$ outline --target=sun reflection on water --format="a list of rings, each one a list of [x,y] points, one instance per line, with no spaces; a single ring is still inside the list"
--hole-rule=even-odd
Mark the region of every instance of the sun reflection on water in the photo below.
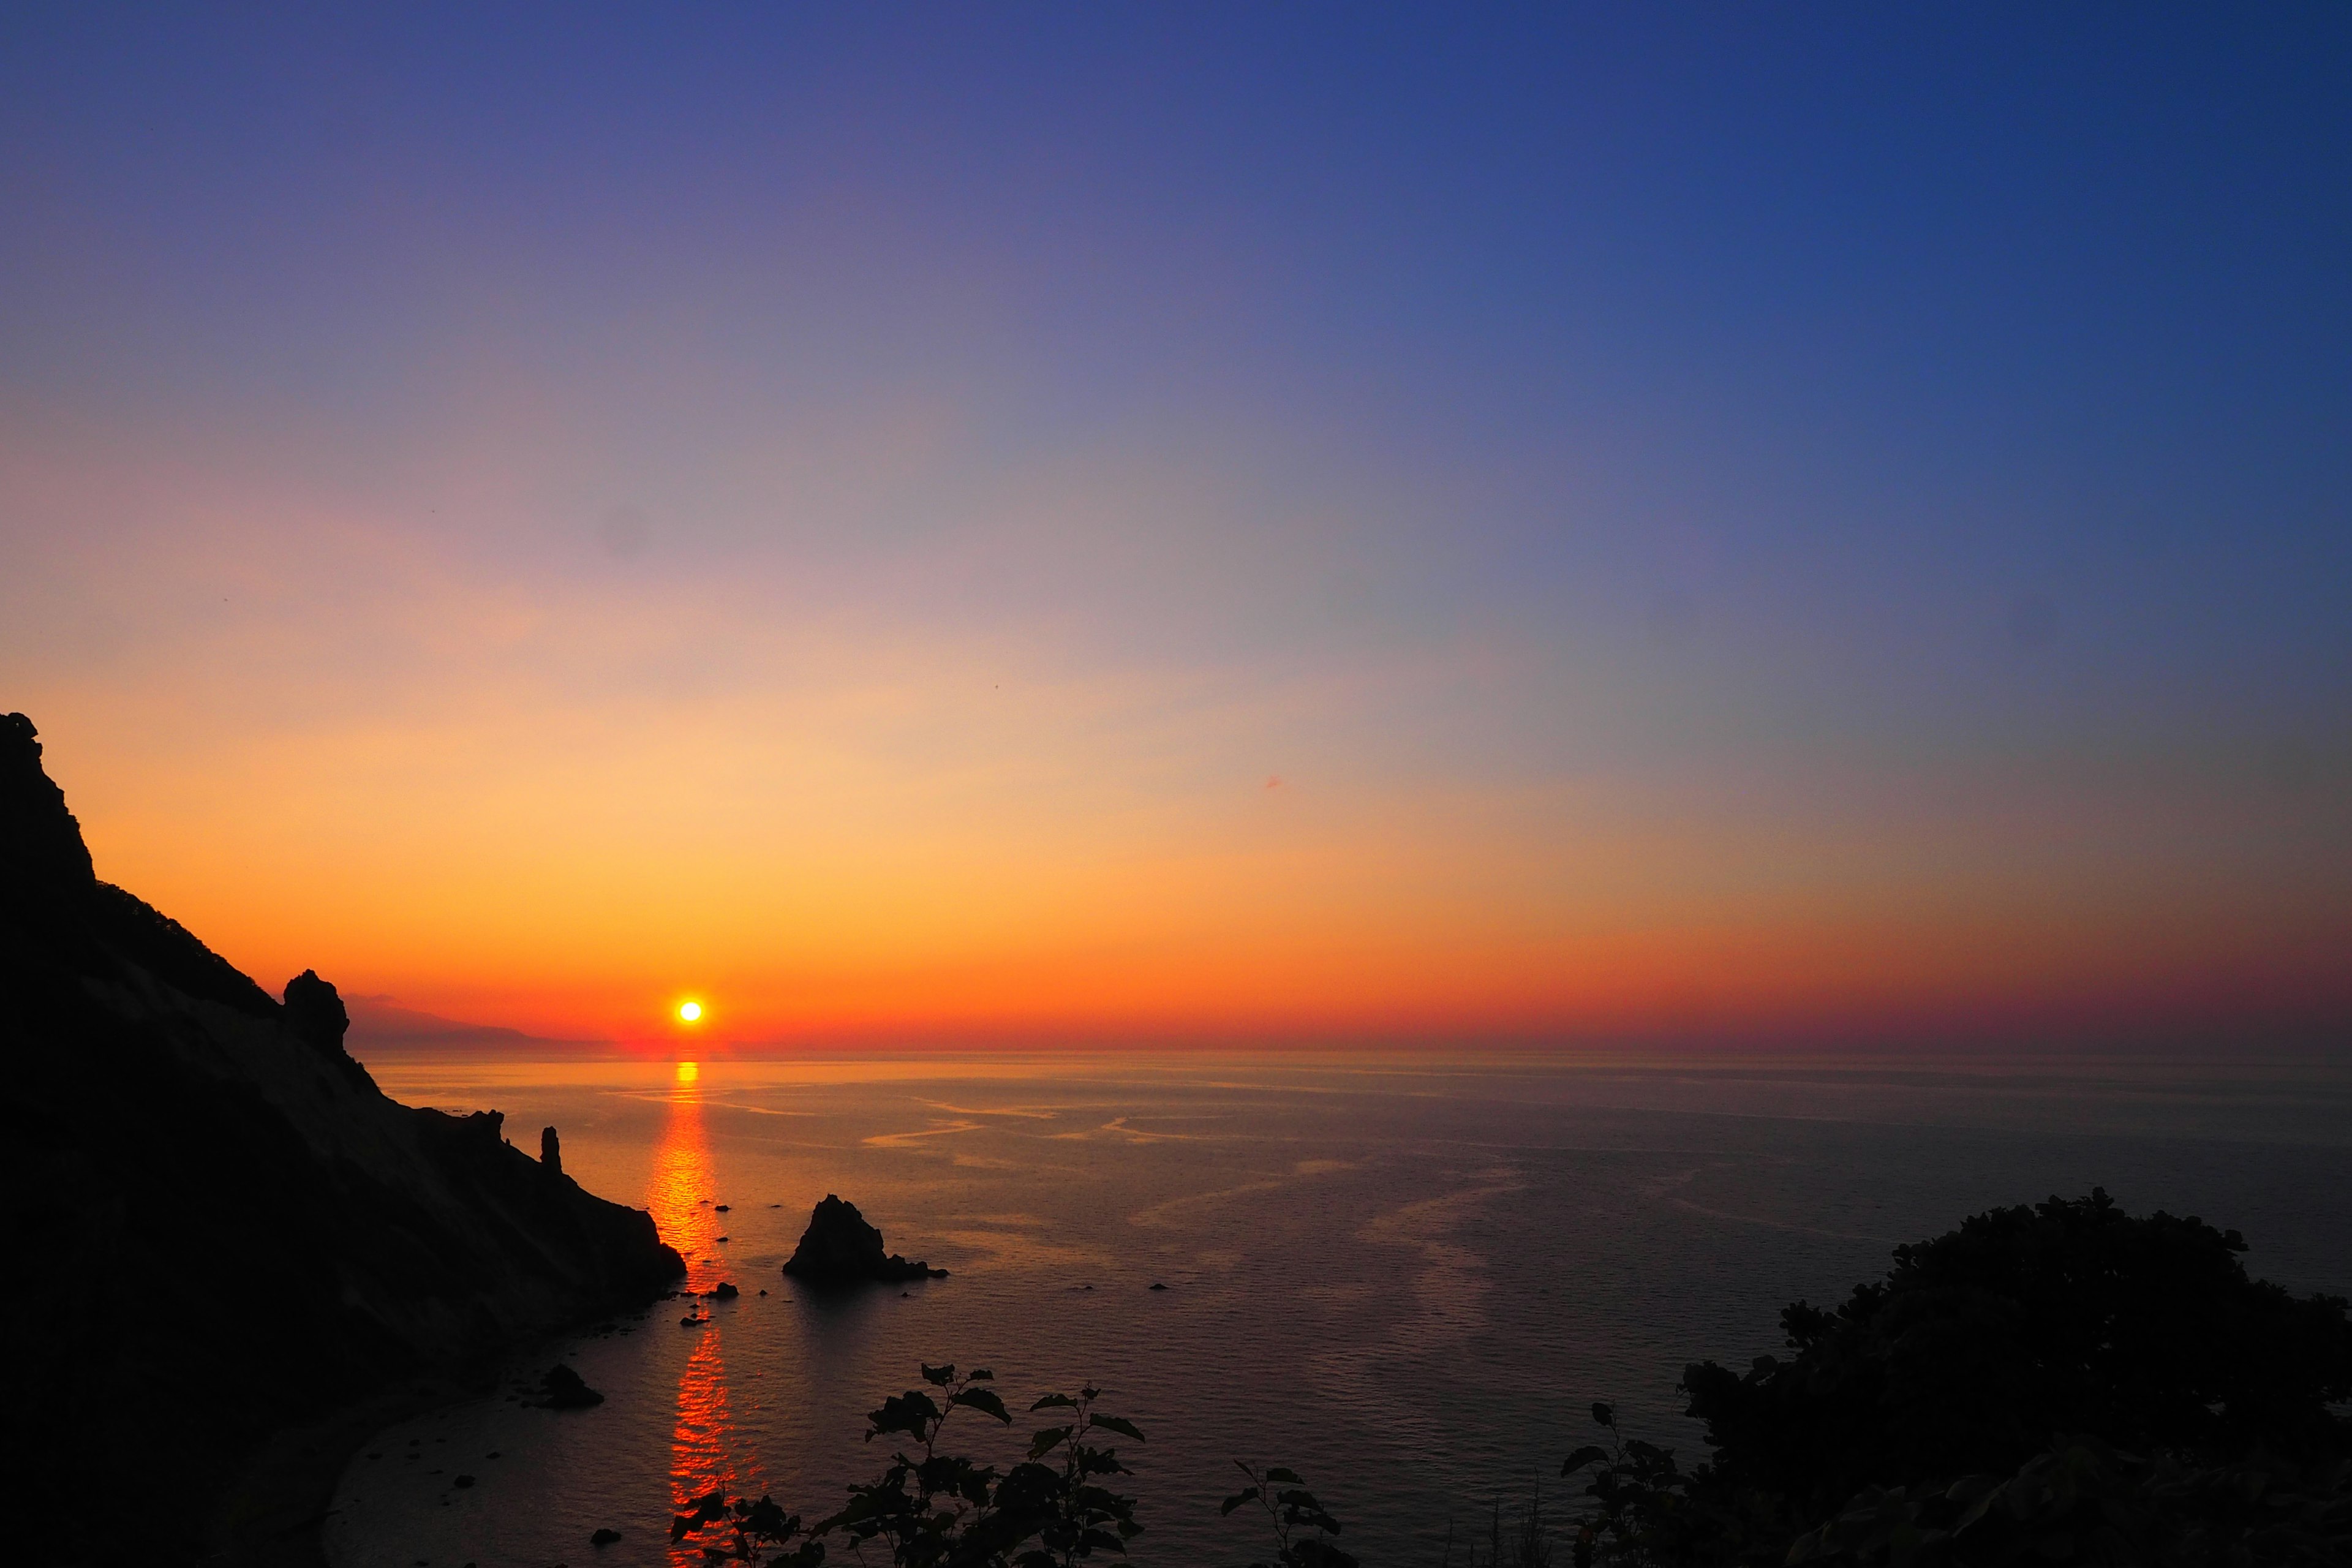
[[[706,1292],[725,1278],[724,1260],[717,1251],[722,1219],[714,1209],[719,1194],[704,1122],[698,1063],[677,1063],[667,1122],[654,1157],[646,1203],[663,1239],[678,1249],[688,1265],[687,1289]],[[732,1415],[723,1347],[723,1312],[705,1326],[674,1331],[696,1335],[696,1343],[679,1376],[670,1470],[673,1506],[681,1511],[714,1489],[732,1496],[760,1494]],[[670,1562],[680,1566],[702,1563],[700,1549],[689,1543],[671,1549]],[[703,1316],[699,1304],[688,1302],[688,1316]]]
[[[669,1474],[673,1509],[685,1512],[695,1500],[717,1489],[730,1497],[760,1495],[765,1489],[757,1478],[756,1459],[745,1453],[730,1410],[730,1388],[722,1348],[722,1329],[716,1323],[692,1331],[699,1338],[680,1377]],[[701,1548],[688,1543],[671,1548],[671,1561],[675,1565],[701,1564]]]
[[[718,1199],[702,1113],[696,1063],[678,1063],[677,1090],[670,1096],[668,1119],[654,1157],[647,1204],[662,1239],[678,1250],[688,1265],[688,1288],[700,1292],[717,1284],[720,1261],[714,1251],[720,1221],[713,1207]]]

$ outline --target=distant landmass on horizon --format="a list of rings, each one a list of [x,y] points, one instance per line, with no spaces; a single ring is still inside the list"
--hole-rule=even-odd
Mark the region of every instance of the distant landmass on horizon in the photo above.
[[[356,995],[344,998],[352,1021],[348,1038],[352,1045],[380,1047],[477,1046],[482,1047],[574,1049],[604,1047],[610,1041],[563,1039],[530,1034],[515,1028],[460,1020],[403,1005],[390,995]]]

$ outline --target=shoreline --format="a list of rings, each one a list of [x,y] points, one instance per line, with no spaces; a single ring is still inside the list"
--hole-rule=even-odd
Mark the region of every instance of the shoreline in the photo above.
[[[355,1455],[378,1433],[408,1419],[496,1394],[505,1373],[520,1363],[536,1363],[543,1352],[563,1360],[560,1346],[598,1321],[623,1315],[642,1317],[668,1295],[674,1285],[636,1302],[613,1304],[557,1327],[541,1331],[461,1363],[397,1378],[376,1393],[276,1432],[248,1455],[207,1511],[203,1562],[210,1568],[329,1568],[322,1538],[341,1478]]]
[[[205,1563],[222,1568],[327,1568],[322,1534],[341,1477],[354,1456],[376,1432],[411,1417],[480,1396],[497,1386],[496,1361],[478,1367],[401,1379],[398,1385],[273,1434],[245,1462],[235,1479],[215,1500],[207,1519]]]

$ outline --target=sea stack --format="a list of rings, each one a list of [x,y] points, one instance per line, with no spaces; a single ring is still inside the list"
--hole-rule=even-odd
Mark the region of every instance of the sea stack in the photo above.
[[[816,1207],[793,1257],[782,1267],[782,1274],[812,1285],[835,1286],[867,1282],[894,1282],[947,1277],[948,1270],[886,1253],[882,1232],[866,1222],[855,1205],[830,1194]]]

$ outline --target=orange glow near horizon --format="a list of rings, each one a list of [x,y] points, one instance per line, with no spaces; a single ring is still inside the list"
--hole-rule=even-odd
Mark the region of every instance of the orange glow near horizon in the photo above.
[[[1985,1029],[2024,1039],[2352,1017],[2352,909],[2327,880],[2304,875],[2312,833],[2287,807],[2236,807],[2185,835],[2157,806],[2116,810],[2118,782],[2095,776],[2021,807],[1957,762],[1941,774],[1888,764],[1867,787],[1800,763],[1747,773],[1735,791],[1635,774],[1448,776],[1349,758],[1361,742],[1326,737],[1323,766],[1286,765],[1276,790],[1254,761],[1383,683],[1432,676],[1366,668],[1341,684],[1245,700],[1164,672],[1060,674],[1009,644],[988,655],[1017,678],[971,690],[969,646],[918,634],[780,642],[723,586],[548,611],[409,565],[417,599],[514,632],[530,658],[440,710],[424,688],[376,716],[323,731],[236,734],[182,718],[205,707],[175,670],[147,688],[26,702],[103,876],[148,900],[270,989],[313,967],[344,993],[452,1019],[659,1053],[691,1033],[702,1052],[807,1044],[1555,1039],[1959,1037]],[[544,692],[536,673],[577,660],[662,659],[690,626],[746,667],[831,671],[832,685],[712,690],[682,706],[665,695]],[[341,540],[340,581],[399,577],[364,538]],[[2171,858],[2232,856],[2227,879]],[[302,688],[257,705],[302,707]]]

